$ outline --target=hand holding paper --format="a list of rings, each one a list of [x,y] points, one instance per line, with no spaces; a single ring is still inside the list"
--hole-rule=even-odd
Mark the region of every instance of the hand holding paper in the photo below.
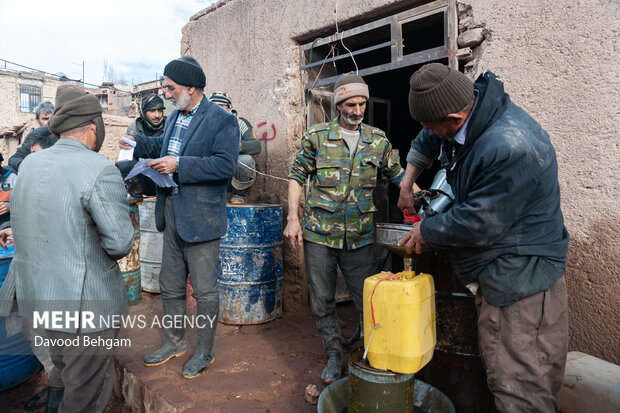
[[[127,180],[139,174],[142,174],[150,178],[157,186],[162,187],[177,187],[177,185],[169,174],[161,174],[149,166],[146,166],[146,163],[153,161],[153,159],[140,159],[138,162],[125,178]]]

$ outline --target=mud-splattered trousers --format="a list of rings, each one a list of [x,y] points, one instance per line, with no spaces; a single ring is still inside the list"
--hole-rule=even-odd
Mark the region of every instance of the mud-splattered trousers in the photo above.
[[[464,285],[477,281],[480,286],[477,299],[479,311],[478,326],[481,354],[485,363],[489,386],[495,398],[497,409],[503,412],[550,412],[558,410],[557,393],[561,386],[567,351],[568,326],[566,320],[566,289],[563,277],[569,236],[566,230],[561,209],[557,158],[548,133],[525,111],[513,103],[505,92],[503,84],[492,72],[485,71],[473,85],[478,92],[476,107],[470,115],[463,145],[442,138],[424,128],[412,142],[407,162],[420,168],[428,168],[436,158],[447,171],[447,179],[454,193],[454,205],[449,211],[424,220],[419,229],[428,246],[445,253],[455,273]]]
[[[376,209],[371,198],[379,172],[398,185],[404,173],[400,165],[398,156],[381,130],[364,124],[360,125],[360,138],[352,161],[350,151],[341,135],[337,119],[331,122],[312,126],[304,135],[289,176],[301,185],[310,177],[310,188],[304,212],[303,233],[306,268],[311,288],[312,310],[317,318],[317,325],[326,351],[330,356],[342,352],[340,342],[340,328],[336,314],[335,299],[337,269],[339,266],[358,310],[362,312],[362,296],[364,279],[376,272],[376,261],[372,247],[374,230],[373,213]]]

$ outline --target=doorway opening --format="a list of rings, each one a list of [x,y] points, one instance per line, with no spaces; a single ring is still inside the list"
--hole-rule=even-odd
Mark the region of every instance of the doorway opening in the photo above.
[[[438,62],[458,68],[456,56],[458,30],[456,0],[437,0],[424,3],[399,13],[334,34],[324,36],[302,46],[304,61],[301,68],[305,76],[306,101],[305,126],[332,120],[338,115],[333,100],[333,84],[340,75],[352,72],[361,75],[369,86],[370,95],[365,116],[364,123],[380,128],[385,132],[394,149],[398,151],[402,167],[407,167],[406,159],[411,142],[423,127],[410,117],[408,105],[409,77],[425,63]],[[380,180],[374,194],[375,204],[379,210],[375,216],[375,222],[402,222],[402,215],[396,206],[399,190],[385,180]],[[439,167],[437,165],[423,172],[417,181],[418,186],[424,189],[429,187]]]

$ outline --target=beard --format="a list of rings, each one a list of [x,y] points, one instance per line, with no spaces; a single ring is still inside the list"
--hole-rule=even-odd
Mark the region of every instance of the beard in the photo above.
[[[187,89],[183,88],[182,92],[179,98],[173,104],[176,110],[184,111],[187,110],[189,105],[191,102],[191,97],[187,91]]]
[[[363,116],[361,117],[357,120],[353,119],[348,116],[342,111],[340,113],[341,116],[347,124],[354,126],[356,126],[362,123],[363,119]]]

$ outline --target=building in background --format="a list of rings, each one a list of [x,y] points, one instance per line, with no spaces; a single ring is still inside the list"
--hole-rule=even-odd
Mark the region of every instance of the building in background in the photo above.
[[[79,83],[66,79],[63,74],[51,75],[42,72],[13,70],[9,67],[0,67],[0,136],[4,137],[0,143],[0,151],[6,160],[12,155],[28,133],[38,126],[35,120],[34,110],[41,101],[49,101],[54,102],[57,87],[68,82]]]
[[[34,111],[39,103],[46,100],[54,102],[57,88],[61,85],[72,84],[83,86],[80,81],[70,80],[63,73],[53,74],[31,70],[26,70],[21,66],[0,60],[0,137],[0,151],[7,160],[14,153],[28,133],[38,126],[35,121]],[[86,91],[96,96],[104,109],[104,119],[106,123],[106,137],[111,134],[107,127],[123,129],[138,115],[138,109],[142,96],[151,93],[163,94],[160,79],[133,85],[105,82],[99,87],[85,86]],[[116,149],[113,145],[103,145],[111,154],[103,154],[110,159],[114,158]],[[172,104],[165,100],[166,109],[163,113],[168,114],[172,109]]]
[[[566,274],[570,309],[570,350],[578,350],[620,364],[616,343],[620,342],[620,287],[620,262],[617,257],[620,240],[620,217],[616,203],[620,196],[617,174],[620,152],[617,141],[619,102],[617,35],[618,8],[608,1],[593,2],[518,0],[507,2],[496,0],[377,0],[328,2],[276,0],[249,4],[240,0],[222,0],[195,14],[183,29],[181,54],[194,56],[204,68],[207,78],[206,94],[225,89],[241,113],[250,120],[265,148],[257,158],[258,169],[271,177],[259,176],[250,196],[252,202],[278,202],[287,210],[287,180],[274,179],[286,177],[304,129],[312,123],[327,121],[334,116],[330,90],[337,75],[358,69],[372,90],[365,122],[383,129],[404,160],[411,140],[421,128],[409,115],[407,99],[409,76],[424,63],[435,61],[453,65],[474,79],[486,69],[495,72],[504,82],[512,100],[534,117],[549,133],[557,152],[565,222],[571,236]],[[300,255],[284,247],[284,305],[287,312],[307,306],[307,284]],[[391,194],[381,197],[388,205]]]

